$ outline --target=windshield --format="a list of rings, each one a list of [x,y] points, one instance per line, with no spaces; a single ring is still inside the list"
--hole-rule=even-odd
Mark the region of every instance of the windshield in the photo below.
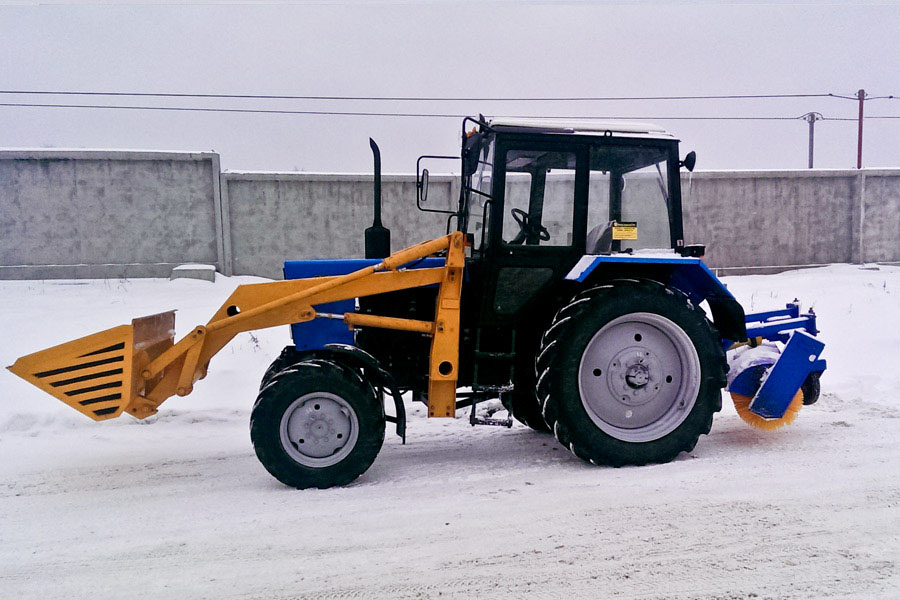
[[[591,148],[587,252],[593,254],[603,252],[648,249],[669,249],[671,244],[668,204],[668,152],[666,148],[650,146],[598,145]],[[612,228],[612,222],[636,224],[634,228]]]

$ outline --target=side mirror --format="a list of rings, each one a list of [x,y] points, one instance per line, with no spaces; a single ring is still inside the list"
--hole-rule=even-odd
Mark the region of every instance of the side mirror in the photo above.
[[[429,177],[429,171],[421,167],[423,160],[430,159],[434,159],[460,161],[460,156],[424,155],[419,157],[416,163],[416,200],[417,208],[424,212],[430,212],[442,214],[454,215],[458,212],[439,208],[426,208],[422,205],[426,200],[428,195]],[[441,195],[439,193],[438,204],[442,204]]]
[[[685,156],[684,160],[679,163],[679,166],[686,168],[689,172],[693,171],[696,164],[696,152],[692,151]]]
[[[427,168],[422,170],[422,172],[418,182],[417,183],[417,187],[418,189],[420,202],[424,203],[427,199],[428,188],[429,178],[429,172]]]

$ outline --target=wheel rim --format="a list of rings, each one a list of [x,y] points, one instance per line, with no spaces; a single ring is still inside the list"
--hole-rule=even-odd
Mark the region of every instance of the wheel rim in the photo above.
[[[645,442],[659,439],[674,430],[687,418],[696,402],[700,385],[700,368],[698,354],[688,335],[671,320],[653,313],[632,313],[612,320],[594,334],[584,350],[579,367],[579,390],[583,406],[593,422],[606,433],[625,442]]]
[[[288,455],[301,465],[318,468],[331,466],[343,460],[354,449],[359,433],[359,425],[356,413],[347,401],[336,395],[325,392],[314,392],[301,396],[292,402],[282,416],[280,427],[281,444]]]

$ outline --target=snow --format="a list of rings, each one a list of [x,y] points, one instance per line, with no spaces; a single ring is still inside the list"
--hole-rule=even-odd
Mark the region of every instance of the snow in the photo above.
[[[723,278],[748,312],[780,307],[797,297],[817,312],[828,365],[820,402],[803,410],[794,424],[777,432],[754,431],[740,421],[727,398],[710,435],[671,464],[635,468],[597,468],[581,462],[549,437],[516,424],[512,429],[468,426],[467,420],[426,419],[421,405],[411,405],[407,446],[390,433],[374,466],[351,486],[328,490],[298,491],[281,486],[258,464],[249,441],[248,420],[259,377],[289,339],[287,327],[242,334],[213,361],[209,375],[189,397],[168,399],[158,415],[143,422],[126,417],[96,424],[4,370],[0,381],[0,598],[423,598],[539,597],[630,598],[895,598],[900,596],[900,417],[896,394],[900,386],[900,267],[835,265],[780,274]],[[0,281],[0,364],[9,365],[20,355],[151,314],[178,307],[178,336],[206,321],[237,285],[262,279],[218,276],[215,284],[194,280]]]

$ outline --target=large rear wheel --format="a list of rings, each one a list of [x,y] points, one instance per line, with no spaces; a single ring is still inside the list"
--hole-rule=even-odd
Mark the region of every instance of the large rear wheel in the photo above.
[[[271,475],[287,485],[302,489],[312,487],[325,488],[350,483],[370,467],[384,441],[385,422],[383,408],[372,389],[356,371],[327,360],[309,359],[288,367],[273,377],[260,393],[251,414],[251,438],[258,458]]]
[[[547,433],[551,431],[544,420],[542,412],[542,407],[535,393],[535,383],[536,379],[534,367],[535,349],[538,344],[539,339],[532,339],[524,341],[524,334],[520,334],[518,338],[520,342],[516,350],[514,374],[514,388],[512,392],[501,397],[504,406],[514,418],[534,430],[543,433]]]
[[[710,431],[713,414],[721,408],[720,388],[724,384],[725,356],[714,330],[702,310],[681,293],[652,281],[619,280],[583,292],[558,313],[543,339],[537,361],[537,394],[542,403],[543,415],[559,441],[577,455],[592,462],[616,465],[667,462],[683,451],[692,450],[700,435]]]
[[[534,430],[543,433],[549,433],[550,429],[543,418],[541,405],[534,394],[533,388],[526,388],[521,391],[517,385],[515,390],[510,394],[502,398],[503,405],[515,419]]]

